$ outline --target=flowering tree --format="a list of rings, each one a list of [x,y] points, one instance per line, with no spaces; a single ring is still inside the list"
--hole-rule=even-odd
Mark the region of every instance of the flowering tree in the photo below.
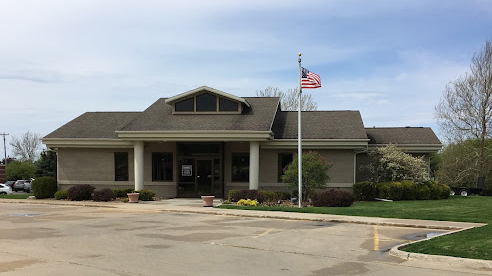
[[[370,154],[372,160],[370,164],[366,166],[370,174],[370,181],[379,182],[394,181],[411,180],[415,182],[422,182],[429,179],[428,165],[423,159],[423,157],[413,157],[412,155],[405,153],[397,148],[396,145],[391,144],[380,148]]]

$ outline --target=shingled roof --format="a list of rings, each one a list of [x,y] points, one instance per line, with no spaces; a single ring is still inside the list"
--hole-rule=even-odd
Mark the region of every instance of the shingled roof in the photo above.
[[[302,139],[367,139],[361,116],[359,111],[306,111],[302,113]],[[272,130],[273,130],[275,139],[296,139],[298,126],[297,112],[287,111],[279,111],[277,114]]]
[[[119,130],[123,131],[176,131],[180,130],[184,131],[193,130],[239,130],[262,131],[269,131],[273,122],[279,102],[279,97],[266,97],[262,98],[250,97],[243,98],[249,102],[252,106],[247,108],[240,114],[172,114],[172,105],[166,103],[164,98],[159,99],[131,122]]]
[[[100,138],[119,139],[115,131],[121,128],[137,117],[142,112],[86,112],[73,120],[47,135],[43,138]]]
[[[406,144],[411,145],[426,144],[430,145],[433,144],[438,145],[442,144],[431,128],[427,127],[389,127],[387,128],[366,128],[367,135],[370,140],[369,144],[387,144],[391,143],[396,144]]]

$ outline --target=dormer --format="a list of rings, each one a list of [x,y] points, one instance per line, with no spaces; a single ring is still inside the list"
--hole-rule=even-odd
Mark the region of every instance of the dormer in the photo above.
[[[244,99],[225,92],[214,89],[206,86],[202,86],[193,90],[172,97],[165,100],[166,103],[173,106],[173,114],[241,114],[245,107],[250,107],[250,104]]]

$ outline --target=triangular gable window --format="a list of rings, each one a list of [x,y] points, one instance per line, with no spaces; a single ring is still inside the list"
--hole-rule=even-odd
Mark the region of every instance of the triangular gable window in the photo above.
[[[199,112],[203,111],[216,112],[217,110],[217,96],[209,93],[204,93],[197,96],[196,97],[196,111]]]
[[[173,113],[182,114],[196,113],[207,114],[241,114],[244,108],[250,107],[250,104],[245,99],[205,86],[171,97],[165,100],[167,103],[173,106]]]
[[[211,93],[203,93],[201,94],[197,94],[194,96],[174,103],[174,113],[189,113],[191,112],[195,113],[241,113],[241,107],[240,103]]]

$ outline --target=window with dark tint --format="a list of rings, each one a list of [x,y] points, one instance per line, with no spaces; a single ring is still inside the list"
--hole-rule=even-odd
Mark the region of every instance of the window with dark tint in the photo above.
[[[172,153],[168,153],[154,152],[152,155],[152,181],[173,181],[173,157]]]
[[[189,111],[193,112],[194,110],[194,98],[191,98],[178,102],[175,103],[175,111]]]
[[[127,181],[129,180],[128,171],[128,153],[126,152],[115,152],[114,155],[115,181]]]
[[[219,99],[219,111],[238,111],[238,103],[221,97]]]
[[[232,181],[249,181],[249,154],[247,153],[245,154],[233,154],[232,157]]]
[[[197,102],[196,105],[196,111],[217,111],[217,100],[215,95],[209,93],[205,93],[196,97]]]
[[[288,166],[293,160],[293,154],[291,153],[279,153],[278,156],[278,181],[281,182],[283,182],[282,181],[281,177],[284,175],[287,164]]]

